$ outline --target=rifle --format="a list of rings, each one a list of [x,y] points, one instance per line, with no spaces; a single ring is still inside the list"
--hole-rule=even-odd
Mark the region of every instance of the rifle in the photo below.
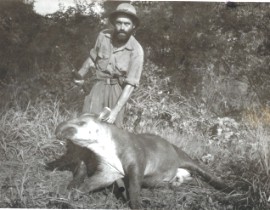
[[[83,81],[83,78],[78,72],[74,66],[70,61],[68,58],[67,60],[67,58],[62,51],[59,46],[57,46],[55,47],[57,52],[64,61],[68,64],[68,68],[71,72],[72,76],[73,77],[75,81]],[[87,93],[88,92],[86,87],[84,83],[80,85],[76,83],[77,86],[81,86],[84,93]],[[70,90],[74,88],[74,85],[71,89]]]

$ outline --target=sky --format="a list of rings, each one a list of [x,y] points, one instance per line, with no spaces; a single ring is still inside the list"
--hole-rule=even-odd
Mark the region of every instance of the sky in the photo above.
[[[51,14],[59,10],[59,5],[63,6],[66,9],[71,6],[75,6],[76,5],[74,1],[75,0],[35,0],[34,3],[34,9],[38,14],[42,15]],[[80,2],[82,2],[86,1],[87,2],[91,2],[94,0],[84,0]]]
[[[34,9],[38,14],[43,15],[50,14],[56,12],[58,9],[59,11],[59,4],[61,4],[66,9],[71,6],[75,6],[74,0],[34,0]],[[257,1],[259,0],[202,0],[204,1],[220,1],[224,2],[231,1],[239,1],[239,2],[243,1],[247,1],[247,2],[251,1],[252,2]],[[93,0],[78,0],[82,2],[84,1],[89,2],[95,1]],[[269,0],[260,0],[260,1],[269,2]],[[192,1],[201,1],[201,0],[190,0]]]
[[[56,12],[58,9],[59,11],[59,3],[63,5],[66,9],[67,8],[70,6],[75,6],[74,0],[35,0],[34,5],[34,9],[38,14],[43,15],[50,14]]]

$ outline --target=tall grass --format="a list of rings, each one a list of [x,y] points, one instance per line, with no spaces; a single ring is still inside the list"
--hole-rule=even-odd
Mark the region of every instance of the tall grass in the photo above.
[[[147,82],[148,86],[137,90],[129,108],[128,119],[126,128],[136,132],[149,132],[158,134],[166,138],[173,143],[181,147],[190,155],[196,159],[206,164],[229,184],[235,187],[235,192],[230,196],[226,202],[230,203],[236,209],[268,209],[270,200],[270,187],[269,168],[270,155],[269,108],[265,107],[256,111],[242,112],[244,113],[241,121],[237,122],[233,119],[228,117],[219,118],[212,113],[207,106],[198,102],[193,98],[185,98],[175,91],[172,93],[164,92],[168,87],[168,79],[161,80],[159,79],[155,80],[153,76],[149,76],[149,78],[156,81]],[[138,127],[134,129],[134,124]]]
[[[96,193],[92,196],[80,195],[77,191],[67,192],[66,187],[73,175],[69,172],[63,172],[55,171],[51,172],[44,170],[45,163],[54,159],[65,152],[65,143],[55,139],[54,133],[55,127],[61,122],[68,118],[76,116],[78,113],[68,111],[60,107],[59,101],[48,101],[46,102],[38,101],[34,103],[30,103],[23,109],[19,107],[7,108],[1,111],[0,128],[1,126],[0,147],[0,182],[1,186],[0,191],[0,207],[26,208],[100,208],[106,206],[113,208],[118,208],[123,207],[123,203],[115,199],[111,192]],[[72,200],[71,198],[77,197]]]
[[[3,207],[18,207],[37,206],[33,202],[43,195],[49,193],[48,189],[44,192],[42,188],[46,187],[44,176],[42,170],[45,161],[46,161],[60,151],[62,147],[58,140],[57,142],[53,135],[53,131],[58,123],[64,119],[60,114],[58,102],[44,103],[39,102],[35,104],[30,104],[24,109],[18,108],[12,108],[2,111],[0,124],[1,128],[1,145],[0,149],[2,154],[1,161],[1,182],[4,187],[1,191],[2,202],[6,200],[6,202]],[[12,194],[11,198],[7,196],[10,192]],[[41,188],[38,188],[41,184]]]
[[[219,193],[196,179],[192,182],[184,185],[177,190],[159,189],[152,191],[142,190],[142,203],[145,208],[210,209],[268,209],[270,191],[269,168],[270,164],[269,153],[269,133],[262,127],[251,128],[242,124],[234,130],[228,122],[218,125],[225,132],[238,132],[227,139],[227,135],[220,133],[214,137],[209,132],[205,132],[207,126],[211,126],[219,121],[205,117],[208,115],[198,114],[192,114],[193,105],[189,101],[185,101],[186,121],[177,125],[182,126],[180,133],[176,127],[178,121],[173,121],[174,126],[169,126],[165,119],[159,119],[161,123],[157,123],[144,113],[141,117],[136,132],[149,132],[159,134],[180,147],[200,162],[206,164],[211,171],[231,185],[235,185],[235,191],[230,194]],[[38,101],[34,103],[30,103],[23,109],[18,107],[5,109],[1,113],[0,125],[1,129],[0,146],[1,166],[0,180],[1,186],[0,207],[57,208],[127,208],[127,204],[115,198],[110,189],[87,195],[83,195],[76,191],[67,191],[66,187],[71,178],[71,172],[49,171],[44,170],[44,163],[54,159],[65,151],[65,143],[55,139],[54,130],[58,123],[77,114],[73,111],[69,111],[61,108],[61,102],[52,100],[46,102]],[[134,130],[131,119],[129,124],[128,120],[125,129]],[[196,122],[205,122],[205,126],[199,126],[195,129]],[[185,122],[190,126],[184,127]],[[172,102],[172,107],[177,107]]]

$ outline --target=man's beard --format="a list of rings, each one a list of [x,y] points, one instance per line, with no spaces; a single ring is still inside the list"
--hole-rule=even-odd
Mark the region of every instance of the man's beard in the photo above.
[[[132,34],[133,31],[132,30],[127,32],[122,30],[118,31],[115,32],[115,37],[117,41],[117,42],[122,43],[127,42]]]

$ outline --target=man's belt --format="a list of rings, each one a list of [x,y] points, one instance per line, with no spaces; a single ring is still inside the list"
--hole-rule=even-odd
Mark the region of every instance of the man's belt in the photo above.
[[[119,84],[119,79],[117,78],[98,78],[95,80],[100,81],[106,82],[104,83],[107,85],[114,85]]]

